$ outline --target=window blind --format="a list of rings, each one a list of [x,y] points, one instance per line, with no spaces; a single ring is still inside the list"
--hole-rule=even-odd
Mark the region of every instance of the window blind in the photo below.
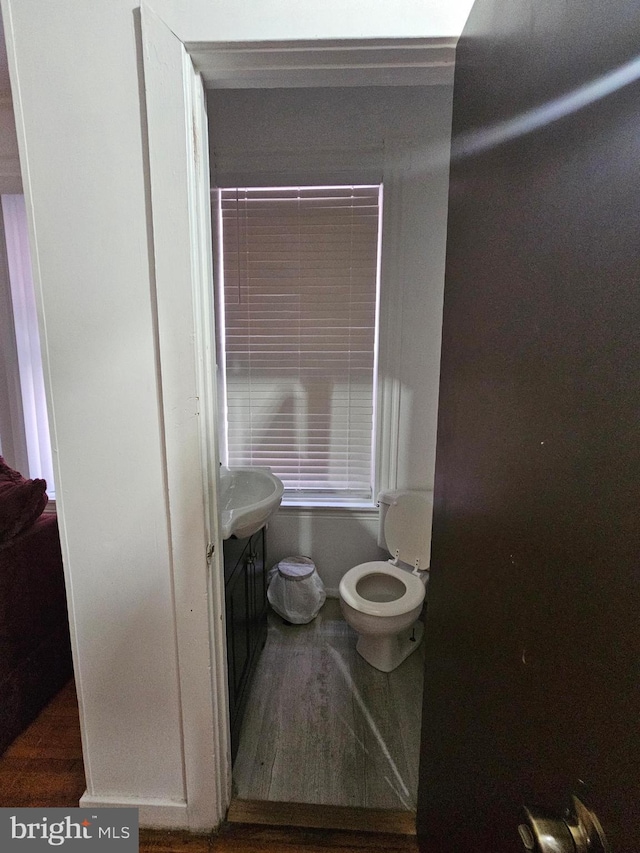
[[[270,466],[283,481],[288,492],[329,494],[348,499],[371,498],[373,458],[374,369],[375,363],[380,195],[380,186],[343,186],[221,190],[223,297],[228,464]]]

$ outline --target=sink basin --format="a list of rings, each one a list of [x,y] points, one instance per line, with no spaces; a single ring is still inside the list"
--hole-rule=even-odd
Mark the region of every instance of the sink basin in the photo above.
[[[220,483],[221,535],[224,540],[234,535],[241,539],[250,536],[264,526],[270,517],[280,505],[284,489],[282,481],[272,473],[269,468],[253,467],[228,468],[220,466]]]

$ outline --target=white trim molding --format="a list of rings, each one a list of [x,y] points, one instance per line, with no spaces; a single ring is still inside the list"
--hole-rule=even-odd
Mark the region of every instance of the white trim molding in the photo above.
[[[201,302],[211,290],[211,231],[208,217],[209,179],[203,86],[181,42],[147,5],[141,6],[157,307],[158,341],[166,459],[166,472],[182,719],[188,828],[194,831],[212,829],[223,820],[230,797],[230,762],[226,678],[223,577],[218,531],[215,480],[217,473],[214,414],[215,371],[204,366],[212,356],[211,329],[203,320]],[[210,567],[207,561],[209,542],[215,545]]]
[[[258,88],[341,86],[372,86],[451,85],[453,81],[456,39],[449,38],[418,39],[272,42],[246,43],[187,43],[185,47],[208,88]]]
[[[404,256],[403,227],[403,178],[406,171],[405,163],[406,155],[401,146],[396,146],[393,157],[387,156],[383,169],[384,203],[382,223],[382,255],[378,365],[378,395],[376,409],[376,444],[377,448],[376,471],[376,493],[384,489],[396,489],[398,480],[399,435],[401,383],[403,281],[404,277],[403,260]]]
[[[177,802],[150,799],[138,800],[115,797],[93,797],[85,793],[81,798],[79,804],[80,808],[137,808],[139,813],[139,825],[144,828],[157,829],[182,829],[188,826],[187,805],[185,801]]]

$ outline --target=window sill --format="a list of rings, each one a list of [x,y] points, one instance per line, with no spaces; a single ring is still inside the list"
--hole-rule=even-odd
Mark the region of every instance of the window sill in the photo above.
[[[298,510],[311,511],[324,511],[322,510],[364,513],[377,513],[378,509],[377,504],[370,501],[352,502],[346,503],[330,499],[322,500],[314,499],[304,500],[300,499],[294,500],[288,500],[284,497],[280,507],[280,511],[294,511]]]

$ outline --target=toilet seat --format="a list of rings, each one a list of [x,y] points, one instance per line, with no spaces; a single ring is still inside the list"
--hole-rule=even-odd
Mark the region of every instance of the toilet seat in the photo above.
[[[416,566],[425,571],[430,565],[431,527],[426,522],[433,503],[425,492],[395,492],[384,521],[384,535],[387,551],[398,560],[411,566]]]
[[[425,598],[425,587],[421,579],[406,569],[402,569],[386,561],[372,561],[357,566],[349,570],[340,581],[339,590],[340,596],[346,604],[361,613],[374,616],[397,616],[410,611],[420,606]],[[357,586],[360,580],[371,574],[382,574],[396,578],[404,584],[405,592],[398,598],[391,601],[372,601],[361,596],[357,591]]]

